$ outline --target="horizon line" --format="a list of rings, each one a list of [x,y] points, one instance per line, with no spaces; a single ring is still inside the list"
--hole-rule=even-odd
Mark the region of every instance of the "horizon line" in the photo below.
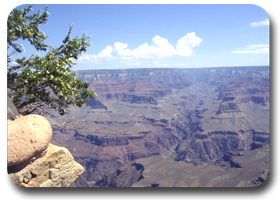
[[[73,71],[79,71],[96,70],[128,70],[139,69],[137,70],[142,69],[203,69],[210,68],[208,69],[213,68],[240,68],[238,67],[244,68],[249,67],[247,68],[252,67],[270,67],[270,65],[249,65],[251,66],[247,65],[249,66],[223,66],[207,67],[189,67],[183,68],[167,67],[154,67],[132,68],[120,68],[112,69],[114,68],[108,69],[78,69]]]

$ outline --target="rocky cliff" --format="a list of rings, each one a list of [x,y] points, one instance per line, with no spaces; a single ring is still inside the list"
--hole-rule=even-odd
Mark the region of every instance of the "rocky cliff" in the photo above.
[[[31,187],[68,187],[79,177],[83,174],[84,168],[78,163],[74,160],[70,152],[65,148],[49,144],[46,150],[28,160],[23,163],[16,165],[8,167],[8,172],[9,176],[14,183],[19,185]]]
[[[230,131],[216,131],[208,132],[208,134],[196,134],[194,140],[186,140],[180,143],[176,148],[176,153],[175,161],[183,161],[191,163],[195,165],[200,165],[204,163],[208,163],[218,159],[226,155],[226,153],[230,151],[243,150],[252,150],[263,146],[269,144],[269,134],[252,130],[244,131],[240,130],[236,132]]]
[[[133,183],[137,182],[143,178],[142,173],[144,169],[144,166],[135,162],[133,162],[133,163],[127,166],[119,168],[117,171],[107,176],[105,176],[100,180],[95,183],[95,186],[102,187],[130,187],[134,184]]]

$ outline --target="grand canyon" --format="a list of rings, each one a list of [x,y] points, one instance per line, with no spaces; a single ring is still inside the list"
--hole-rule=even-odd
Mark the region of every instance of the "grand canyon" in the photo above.
[[[86,70],[76,71],[77,78],[90,83],[89,89],[97,93],[98,97],[90,99],[87,103],[79,107],[72,107],[67,110],[68,114],[60,116],[54,112],[48,119],[52,125],[53,131],[52,143],[69,149],[74,157],[85,169],[84,174],[71,186],[76,187],[239,187],[251,187],[259,185],[266,180],[269,174],[269,142],[270,138],[269,125],[269,66],[257,67],[247,67],[186,68],[188,69],[173,68],[122,69],[118,70]]]

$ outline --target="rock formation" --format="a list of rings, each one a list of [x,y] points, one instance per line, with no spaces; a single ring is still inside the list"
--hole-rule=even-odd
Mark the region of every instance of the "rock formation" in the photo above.
[[[247,163],[246,159],[238,163],[235,159],[245,158],[241,156],[233,157],[227,164],[236,182],[231,185],[229,179],[226,185],[221,185],[222,181],[214,179],[222,172],[225,177],[230,173],[219,166],[213,166],[215,162],[242,148],[246,153],[263,151],[264,147],[269,145],[269,67],[218,67],[220,68],[168,69],[135,69],[113,70],[89,70],[77,72],[77,77],[83,81],[91,82],[88,89],[93,90],[98,94],[98,99],[90,99],[88,103],[79,108],[73,107],[69,109],[70,115],[51,119],[52,124],[61,124],[68,119],[70,123],[60,128],[53,127],[53,133],[55,137],[66,145],[76,150],[75,159],[85,168],[85,172],[74,185],[83,187],[102,186],[120,187],[133,186],[204,186],[251,185],[251,182],[242,183],[242,174]],[[199,182],[191,177],[203,172],[206,179],[211,176],[203,171],[203,167],[207,165],[210,172],[214,167],[215,174],[208,183]],[[249,176],[247,181],[260,182],[258,177],[262,177],[262,171],[257,171]],[[170,177],[162,176],[176,165],[181,173],[180,177],[175,170]],[[154,175],[162,177],[154,179],[148,176],[149,169],[155,169]],[[144,170],[138,170],[132,163],[144,165]],[[173,183],[167,179],[173,176],[178,180]],[[265,153],[263,165],[265,172],[267,155]],[[158,163],[153,163],[153,158],[158,158]],[[184,168],[188,168],[190,174],[185,173]],[[58,144],[53,139],[52,144]],[[183,177],[189,179],[184,182]],[[236,172],[241,173],[235,177]],[[162,169],[157,171],[157,166]]]
[[[13,120],[15,117],[20,116],[16,108],[11,100],[7,94],[7,119]]]
[[[8,167],[9,176],[14,183],[18,184],[25,183],[29,187],[68,187],[84,172],[84,168],[78,163],[74,160],[70,152],[66,148],[53,145],[49,144],[48,148],[44,151],[37,155],[31,159],[20,164]]]
[[[21,117],[19,115],[8,96],[8,126],[7,149],[7,159],[8,173],[11,180],[18,185],[32,187],[69,187],[77,178],[83,174],[84,168],[76,162],[70,152],[66,148],[57,146],[50,143],[52,136],[52,129],[48,121],[42,116],[33,114]]]
[[[142,173],[144,169],[144,166],[135,162],[131,163],[133,164],[123,167],[119,168],[117,171],[112,174],[111,174],[108,176],[104,176],[101,180],[96,182],[95,185],[95,186],[104,187],[131,187],[133,183],[134,183],[140,180],[143,178]]]

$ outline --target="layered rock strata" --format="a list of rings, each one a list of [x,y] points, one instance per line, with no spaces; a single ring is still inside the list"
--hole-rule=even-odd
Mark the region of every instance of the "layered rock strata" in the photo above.
[[[247,150],[251,150],[256,149],[270,143],[269,142],[269,133],[259,132],[254,130],[250,130],[246,131],[241,130],[237,132],[229,131],[212,131],[207,134],[196,134],[194,140],[185,140],[178,145],[175,150],[176,154],[175,161],[184,161],[196,165],[200,165],[206,162],[208,163],[227,155],[226,152],[234,150],[235,151],[242,149]]]
[[[143,178],[142,173],[144,169],[144,166],[135,162],[133,162],[133,163],[127,166],[119,168],[116,172],[107,176],[105,176],[100,180],[96,182],[94,186],[103,187],[131,187],[133,183],[134,183],[142,179]]]
[[[199,169],[207,165],[213,166],[216,161],[221,159],[233,152],[242,149],[248,152],[256,150],[261,150],[264,146],[269,145],[269,67],[238,67],[228,68],[186,69],[146,69],[78,71],[77,76],[83,81],[94,81],[88,86],[98,94],[98,99],[90,99],[88,103],[80,108],[71,108],[71,115],[53,122],[60,125],[66,120],[71,120],[71,125],[58,129],[54,129],[54,136],[71,148],[75,149],[75,159],[84,166],[85,172],[74,186],[98,186],[123,187],[132,185],[129,180],[132,176],[127,174],[129,170],[134,173],[138,174],[138,178],[133,177],[133,181],[142,182],[140,170],[136,171],[131,164],[140,160],[146,160],[160,156],[166,163],[170,163],[170,170],[174,170],[173,176],[177,177],[178,171],[173,169],[178,163],[178,169],[188,167],[195,169]],[[162,180],[140,185],[152,187],[170,185],[164,182],[170,182],[164,172],[169,172],[164,164],[157,166],[162,168],[160,175]],[[235,170],[243,170],[243,162],[239,166],[235,160],[229,160],[227,165]],[[194,173],[188,173],[183,170],[178,180],[183,181],[182,176]],[[196,186],[192,183],[180,184],[176,186]],[[225,169],[217,166],[217,173],[224,170]],[[150,164],[142,165],[148,170]],[[215,177],[209,184],[214,185]],[[201,183],[200,186],[207,186],[208,184]],[[252,176],[252,180],[259,180]],[[209,174],[205,174],[206,179]],[[144,175],[144,179],[148,178]]]
[[[77,178],[83,174],[84,168],[78,163],[74,160],[70,152],[66,148],[53,145],[49,144],[48,148],[44,151],[27,161],[18,165],[8,167],[9,176],[14,183],[19,184],[23,183],[30,187],[69,187]]]

